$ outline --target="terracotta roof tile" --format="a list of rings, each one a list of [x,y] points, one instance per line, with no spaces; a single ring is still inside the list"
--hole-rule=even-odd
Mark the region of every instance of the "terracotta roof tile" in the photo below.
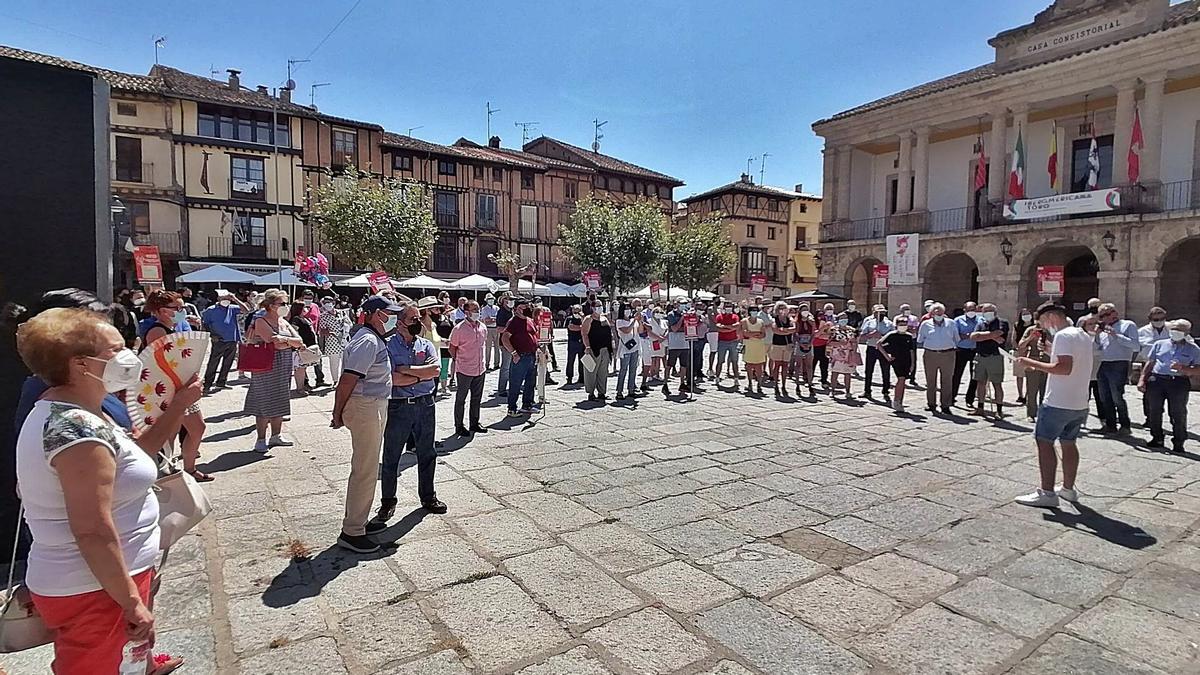
[[[813,195],[803,194],[777,187],[760,185],[738,181],[730,183],[693,195],[681,200],[681,203],[693,203],[718,194],[734,191],[790,200],[802,197],[813,199]]]
[[[526,152],[530,147],[542,142],[547,142],[555,144],[563,148],[580,163],[594,168],[633,176],[637,176],[680,185],[685,184],[678,179],[616,158],[586,149],[546,136],[542,136],[529,142],[522,147]]]
[[[161,93],[162,81],[155,77],[124,73],[100,68],[58,57],[38,53],[13,47],[0,45],[0,57],[5,57],[91,73],[102,77],[112,88],[124,91],[144,93]]]
[[[254,88],[246,89],[231,89],[226,81],[213,79],[189,73],[167,66],[156,65],[151,68],[151,75],[159,77],[163,81],[166,93],[188,99],[270,111],[276,102],[270,95],[257,92]],[[278,110],[285,113],[312,117],[317,115],[311,108],[280,100],[278,104]]]

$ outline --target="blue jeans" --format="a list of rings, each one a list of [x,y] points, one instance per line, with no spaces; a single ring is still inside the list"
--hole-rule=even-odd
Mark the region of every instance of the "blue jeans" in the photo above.
[[[1129,361],[1103,361],[1098,369],[1096,383],[1098,388],[1099,408],[1105,427],[1114,428],[1119,423],[1123,427],[1130,427],[1130,420],[1127,406],[1124,396],[1124,391],[1128,378],[1130,366]]]
[[[574,379],[575,367],[576,363],[580,360],[583,354],[583,345],[581,340],[575,341],[568,340],[567,345],[567,359],[566,370],[567,380],[570,381]],[[582,372],[582,366],[580,363],[580,368]]]
[[[1035,439],[1052,443],[1056,441],[1075,442],[1088,416],[1088,410],[1069,410],[1048,406],[1043,403],[1038,410],[1034,433]]]
[[[498,379],[497,392],[498,395],[506,395],[511,372],[511,353],[502,348],[501,352],[500,367]]]
[[[412,404],[399,400],[389,400],[385,430],[380,477],[382,498],[395,500],[402,453],[406,443],[411,437],[415,440],[418,478],[418,495],[421,502],[426,503],[435,500],[434,475],[437,456],[434,446],[434,438],[436,421],[434,400],[431,395],[424,402]]]
[[[522,407],[526,409],[531,408],[534,403],[534,389],[536,374],[536,362],[535,353],[521,355],[519,359],[513,362],[511,366],[507,397],[508,411],[515,411],[517,407],[517,400],[519,394],[522,398]]]
[[[631,396],[635,390],[636,376],[640,362],[640,352],[635,351],[622,356],[619,361],[619,368],[616,389],[618,395],[620,395],[622,388],[622,384],[627,381],[627,391]]]

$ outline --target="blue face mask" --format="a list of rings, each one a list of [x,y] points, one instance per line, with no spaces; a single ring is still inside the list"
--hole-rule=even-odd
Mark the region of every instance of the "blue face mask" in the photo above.
[[[398,324],[398,316],[394,314],[390,314],[383,320],[383,328],[385,333],[389,333],[395,331]]]
[[[178,324],[187,322],[187,314],[185,310],[179,310],[174,313],[173,318],[173,324],[177,325]]]

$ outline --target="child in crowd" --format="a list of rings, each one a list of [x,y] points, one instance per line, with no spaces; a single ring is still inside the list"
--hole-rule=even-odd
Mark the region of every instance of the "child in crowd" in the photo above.
[[[845,399],[850,400],[854,398],[850,389],[851,378],[857,367],[863,363],[862,358],[858,351],[857,330],[849,325],[849,318],[843,313],[837,317],[836,322],[829,335],[828,352],[831,364],[832,378],[831,391],[834,396],[841,381]]]
[[[895,318],[895,329],[880,338],[877,347],[887,360],[892,368],[896,378],[893,401],[893,409],[898,413],[904,413],[903,398],[906,388],[906,382],[913,366],[912,357],[915,347],[915,338],[910,331],[909,321],[906,316],[901,315]]]

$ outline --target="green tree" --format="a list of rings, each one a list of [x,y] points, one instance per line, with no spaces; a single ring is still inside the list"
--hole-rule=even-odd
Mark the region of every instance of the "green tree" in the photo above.
[[[642,199],[626,206],[589,195],[579,200],[568,224],[564,226],[561,235],[561,244],[580,269],[595,269],[600,275],[603,286],[612,294],[635,290],[647,284],[658,265],[666,234],[667,218],[658,203]]]
[[[519,253],[510,249],[504,249],[488,255],[489,260],[495,264],[499,271],[509,280],[509,290],[515,295],[518,291],[518,285],[520,277],[531,268],[535,261],[523,261]]]
[[[704,218],[692,216],[684,223],[669,230],[666,236],[665,253],[672,254],[663,257],[665,275],[672,283],[691,292],[701,289],[707,290],[725,276],[735,263],[735,248],[723,219],[717,215],[711,214]]]
[[[421,270],[431,254],[436,234],[430,189],[418,183],[387,178],[380,180],[352,166],[320,186],[308,188],[311,203],[310,218],[324,241],[328,243],[337,257],[359,268],[385,271],[394,276]]]

